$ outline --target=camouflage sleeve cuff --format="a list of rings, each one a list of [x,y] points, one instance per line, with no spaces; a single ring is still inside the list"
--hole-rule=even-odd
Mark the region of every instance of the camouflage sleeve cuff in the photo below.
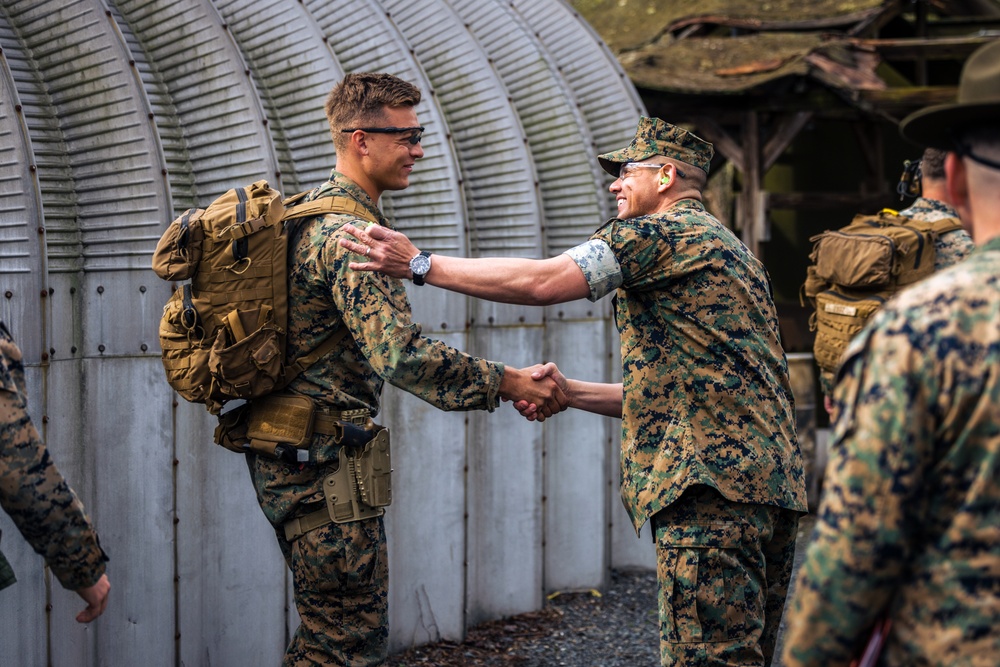
[[[590,287],[590,293],[589,300],[596,301],[615,290],[623,284],[623,278],[620,266],[610,246],[604,240],[592,239],[565,252],[581,269]]]
[[[493,413],[500,403],[500,387],[502,378],[505,371],[505,365],[500,362],[488,362],[487,364],[490,374],[488,381],[487,400],[486,411]]]

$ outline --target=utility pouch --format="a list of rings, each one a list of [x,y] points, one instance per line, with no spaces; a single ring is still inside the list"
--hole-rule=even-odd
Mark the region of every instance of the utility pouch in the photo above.
[[[308,449],[313,433],[315,410],[312,400],[306,396],[291,394],[272,394],[253,402],[248,420],[246,436],[249,450],[269,457],[283,460],[291,463],[308,461]]]
[[[238,453],[246,453],[249,448],[249,439],[247,435],[247,427],[248,405],[245,404],[236,409],[230,410],[218,416],[218,424],[214,432],[214,442],[219,445],[231,451]]]
[[[339,450],[339,468],[324,479],[324,494],[330,519],[338,523],[346,523],[380,516],[391,502],[389,430],[380,428],[372,439],[361,448],[343,447]]]

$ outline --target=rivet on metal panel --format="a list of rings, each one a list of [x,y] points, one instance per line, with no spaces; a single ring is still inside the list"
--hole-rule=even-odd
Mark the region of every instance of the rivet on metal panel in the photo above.
[[[442,330],[446,330],[447,328],[447,324],[446,322],[442,322],[441,325],[440,324]]]
[[[49,353],[52,356],[56,355],[55,354],[55,350],[54,348],[50,348]]]
[[[97,287],[97,291],[99,294],[103,294],[104,290],[104,288],[103,286],[99,286]]]
[[[37,233],[40,234],[40,235],[45,233],[45,228],[42,226],[41,226],[37,228]]]
[[[36,171],[36,167],[33,163],[32,165],[29,165],[29,170],[30,172],[34,172]]]
[[[15,105],[15,111],[19,113],[22,111],[22,107],[20,104],[16,104],[18,105]]]
[[[44,290],[42,290],[40,294],[41,298],[45,298],[48,296],[48,292]]]
[[[72,346],[71,349],[71,354],[75,354],[77,352],[77,348],[76,346]]]
[[[140,349],[142,352],[146,352],[148,349],[148,348],[147,344],[144,343],[140,345]]]
[[[276,178],[280,179],[282,175],[280,171],[275,171],[275,178]]]
[[[130,67],[135,67],[135,61],[132,59],[130,59],[129,62]]]
[[[249,69],[245,69],[244,72],[246,74],[244,75],[249,77],[251,73]]]
[[[49,295],[53,295],[54,293],[54,288],[52,287],[50,287],[48,291]]]
[[[48,361],[49,357],[49,354],[43,352],[41,355],[41,360],[44,361]]]
[[[139,289],[140,293],[145,293],[147,290],[148,289],[144,286],[140,286]]]
[[[488,323],[491,324],[495,323],[494,322],[494,317],[492,316],[491,315],[488,319]]]
[[[6,290],[5,292],[5,296],[7,299],[11,299],[13,295],[13,292],[9,290]]]
[[[148,118],[148,119],[152,120],[155,118],[155,114],[151,112],[147,114]]]
[[[100,344],[98,347],[98,351],[102,353],[106,350],[104,349],[106,349],[104,344]]]
[[[558,314],[558,318],[561,319],[565,316],[564,315],[563,311],[559,311]]]
[[[523,316],[519,316],[518,320],[522,323],[525,322],[525,317]]]
[[[228,31],[228,24],[226,23],[222,23],[221,25],[222,29]]]
[[[69,289],[71,295],[75,294],[76,290],[76,288],[74,287],[70,287],[70,291]]]
[[[263,123],[264,126],[267,126],[268,124],[268,119],[263,119],[262,123]],[[249,75],[249,72],[248,73]]]
[[[166,169],[162,169],[161,171],[161,175],[164,176],[165,176],[169,173],[168,172]]]
[[[43,415],[41,420],[43,424],[45,424],[49,423],[49,419],[47,415]]]

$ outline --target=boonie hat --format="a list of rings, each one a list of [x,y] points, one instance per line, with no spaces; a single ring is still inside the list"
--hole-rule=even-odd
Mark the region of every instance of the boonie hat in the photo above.
[[[678,160],[702,169],[708,174],[714,151],[713,145],[694,134],[680,127],[672,125],[660,119],[642,116],[639,121],[634,138],[628,146],[616,151],[599,155],[598,160],[602,168],[610,174],[617,177],[619,173],[620,165],[632,161],[638,161],[658,155]]]
[[[1000,125],[1000,40],[995,40],[979,48],[968,58],[962,70],[956,103],[932,106],[912,113],[901,122],[900,131],[903,137],[920,145],[950,150],[954,148],[955,131],[960,125],[968,127],[984,121]]]

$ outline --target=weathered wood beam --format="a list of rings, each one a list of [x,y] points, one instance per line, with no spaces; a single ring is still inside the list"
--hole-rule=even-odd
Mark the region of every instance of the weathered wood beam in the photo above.
[[[814,113],[807,111],[802,111],[786,116],[779,121],[778,127],[766,143],[763,149],[761,173],[766,173],[773,165],[798,134],[813,117]]]
[[[745,151],[725,130],[711,118],[703,117],[693,121],[697,127],[697,133],[705,139],[714,144],[716,150],[728,160],[735,165],[740,172],[745,172]]]
[[[887,39],[854,39],[850,42],[862,48],[874,49],[886,60],[963,60],[982,45],[994,41],[996,37],[974,35],[961,37],[913,38]]]
[[[756,257],[761,258],[760,242],[768,239],[769,231],[766,227],[766,217],[763,213],[761,183],[761,148],[758,113],[753,111],[749,111],[744,114],[741,130],[741,141],[744,152],[744,167],[742,175],[741,191],[739,197],[741,206],[740,211],[742,220],[738,220],[743,242]]]

